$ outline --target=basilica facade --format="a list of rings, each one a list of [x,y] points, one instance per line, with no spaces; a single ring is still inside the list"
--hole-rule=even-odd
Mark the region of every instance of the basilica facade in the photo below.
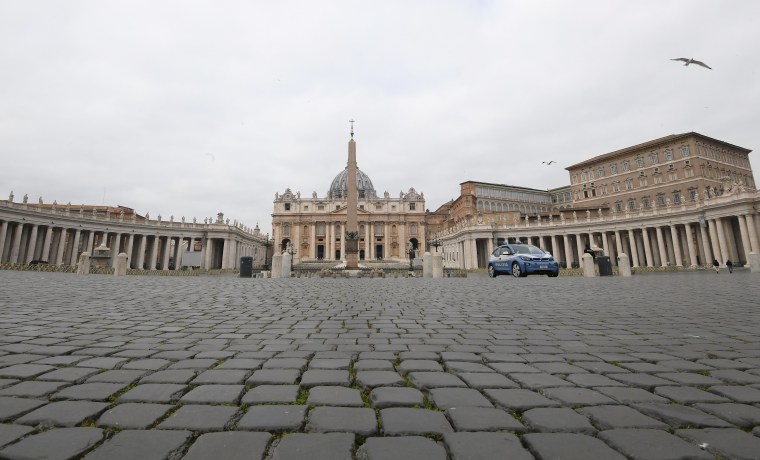
[[[345,261],[347,212],[348,172],[347,165],[331,182],[325,194],[321,196],[315,191],[307,198],[289,188],[275,195],[272,217],[273,242],[280,251],[292,252],[294,263],[320,261]],[[359,259],[365,261],[403,261],[420,254],[426,248],[426,212],[424,195],[411,188],[392,197],[388,191],[378,194],[370,177],[356,167],[356,181],[358,200]]]

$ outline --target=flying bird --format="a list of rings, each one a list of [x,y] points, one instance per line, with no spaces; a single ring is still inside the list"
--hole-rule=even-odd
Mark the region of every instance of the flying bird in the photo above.
[[[214,154],[210,153],[206,153],[206,155],[207,155],[213,160],[211,161],[215,161],[215,157]]]
[[[550,161],[542,161],[542,164],[551,165],[552,163],[556,163],[556,162],[552,160]]]
[[[690,64],[695,64],[704,67],[708,69],[712,68],[708,66],[707,65],[700,61],[695,60],[692,58],[674,58],[673,61],[680,61],[684,62],[684,66],[688,66]]]

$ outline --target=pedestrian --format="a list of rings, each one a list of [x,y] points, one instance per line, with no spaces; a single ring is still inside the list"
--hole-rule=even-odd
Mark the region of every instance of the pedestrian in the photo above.
[[[733,273],[733,264],[731,260],[727,260],[726,263],[726,265],[730,274]]]
[[[718,263],[717,259],[714,259],[712,263],[717,275],[719,272],[719,261]]]

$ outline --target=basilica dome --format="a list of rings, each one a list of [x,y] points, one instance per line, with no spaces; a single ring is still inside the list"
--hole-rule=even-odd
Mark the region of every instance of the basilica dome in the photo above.
[[[347,167],[337,175],[332,182],[328,194],[328,198],[335,198],[342,199],[347,197],[348,189],[347,185],[348,175],[348,167]],[[356,183],[358,194],[358,198],[377,198],[376,192],[372,183],[369,177],[357,167],[356,170]]]

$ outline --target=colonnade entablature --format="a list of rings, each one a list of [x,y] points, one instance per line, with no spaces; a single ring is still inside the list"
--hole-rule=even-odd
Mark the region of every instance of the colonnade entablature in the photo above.
[[[236,269],[241,256],[253,256],[255,265],[264,265],[266,261],[267,236],[260,233],[258,226],[251,228],[235,220],[225,219],[221,212],[215,218],[187,221],[184,217],[179,220],[156,218],[138,216],[131,208],[99,206],[45,204],[40,197],[39,203],[28,203],[26,195],[21,203],[14,202],[12,193],[8,200],[0,200],[0,263],[47,263],[61,265],[76,265],[79,254],[103,245],[110,248],[114,264],[118,252],[127,252],[129,267],[150,270],[191,268],[214,269]]]

